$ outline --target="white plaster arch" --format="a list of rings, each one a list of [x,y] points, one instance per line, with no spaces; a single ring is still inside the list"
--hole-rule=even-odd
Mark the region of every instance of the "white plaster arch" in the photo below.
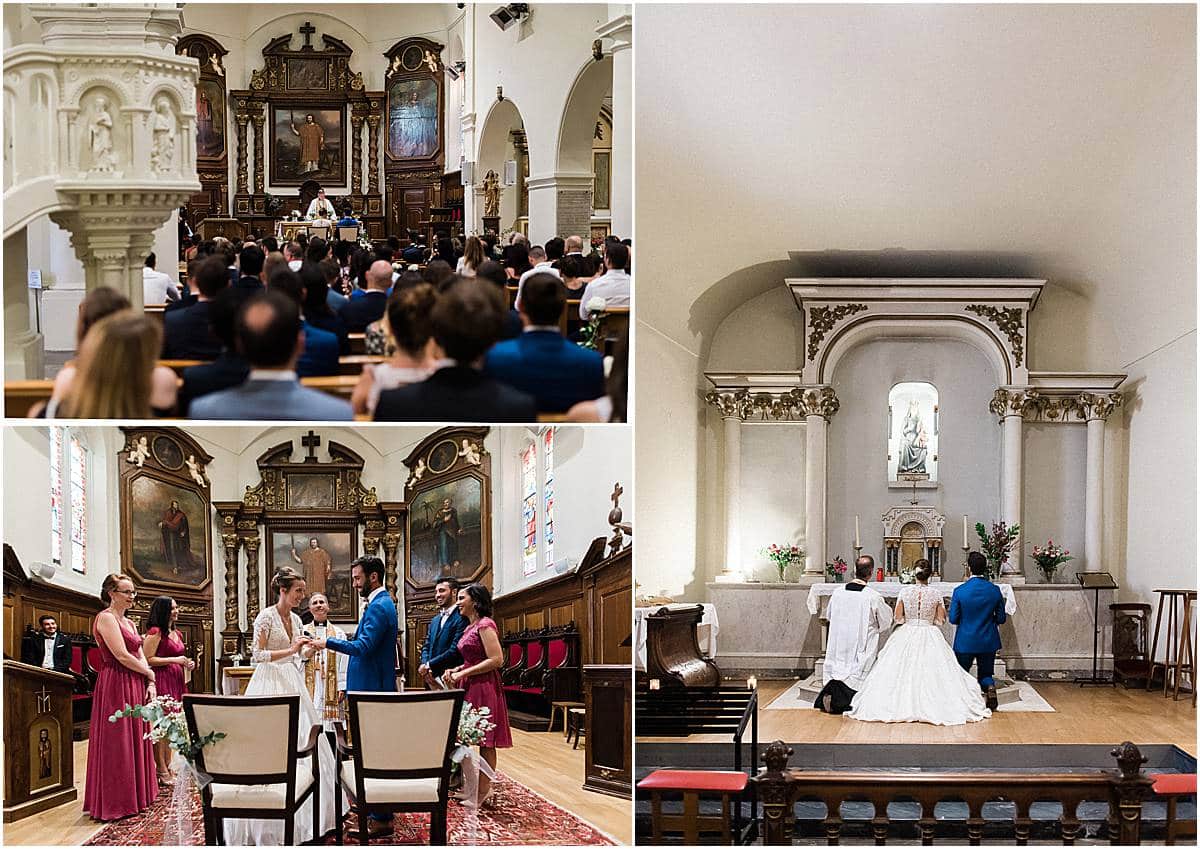
[[[510,158],[511,142],[509,134],[513,129],[525,129],[524,117],[516,103],[509,97],[502,101],[493,101],[486,116],[479,136],[476,171],[477,183],[481,185],[488,170],[495,170],[502,180],[505,159]],[[501,230],[511,229],[518,211],[517,185],[503,188],[501,192],[500,221]],[[534,173],[536,159],[531,144],[529,153],[530,161],[530,174]],[[482,216],[483,204],[481,199],[476,205],[479,215]],[[482,232],[482,219],[477,224]]]
[[[1013,370],[1008,358],[1007,351],[994,329],[968,315],[951,317],[935,316],[870,315],[866,314],[855,318],[836,328],[821,352],[817,361],[809,366],[814,369],[812,383],[828,383],[842,358],[852,350],[875,339],[886,338],[931,338],[954,339],[970,345],[982,353],[995,374],[998,386],[1013,383]]]
[[[563,172],[591,172],[593,168],[592,157],[592,146],[595,123],[599,119],[605,96],[611,96],[613,83],[612,55],[606,55],[599,61],[590,58],[580,69],[570,89],[560,116],[556,150],[556,170]]]

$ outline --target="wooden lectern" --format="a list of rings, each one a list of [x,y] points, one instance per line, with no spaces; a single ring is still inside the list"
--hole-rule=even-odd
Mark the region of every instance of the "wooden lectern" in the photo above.
[[[3,663],[4,733],[5,738],[3,822],[12,822],[77,799],[77,792],[74,786],[71,700],[74,682],[72,676],[6,659]]]
[[[243,240],[246,235],[246,225],[240,220],[232,218],[207,217],[198,225],[200,238],[205,240],[220,236],[227,238],[232,241]]]

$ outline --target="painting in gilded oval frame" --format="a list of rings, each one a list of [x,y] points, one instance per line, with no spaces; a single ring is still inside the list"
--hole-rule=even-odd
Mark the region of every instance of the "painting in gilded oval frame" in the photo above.
[[[125,526],[128,534],[129,567],[142,584],[153,586],[197,589],[211,581],[209,509],[204,499],[195,489],[159,479],[149,474],[144,474],[130,480]]]
[[[388,86],[388,138],[387,153],[393,160],[418,159],[427,159],[436,155],[440,148],[440,112],[439,87],[433,79],[396,79]]]

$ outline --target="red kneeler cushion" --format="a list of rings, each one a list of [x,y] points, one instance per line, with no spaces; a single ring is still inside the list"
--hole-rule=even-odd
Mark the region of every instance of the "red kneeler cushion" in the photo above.
[[[653,772],[645,778],[638,782],[638,788],[645,790],[666,790],[723,793],[739,793],[743,791],[749,778],[743,772],[723,771],[677,770],[661,769]]]
[[[1154,779],[1153,792],[1158,795],[1186,795],[1195,794],[1197,787],[1196,774],[1151,774],[1147,777]]]

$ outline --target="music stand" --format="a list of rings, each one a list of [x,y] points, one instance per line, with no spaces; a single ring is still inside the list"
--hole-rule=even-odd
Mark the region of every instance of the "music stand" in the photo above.
[[[1095,590],[1094,613],[1094,637],[1092,673],[1090,677],[1077,676],[1074,680],[1082,687],[1089,686],[1116,686],[1115,677],[1110,673],[1105,677],[1100,677],[1098,667],[1098,646],[1100,630],[1100,625],[1098,616],[1099,592],[1103,589],[1113,590],[1119,588],[1111,574],[1104,572],[1083,572],[1076,575],[1081,587],[1085,589],[1091,589]]]

